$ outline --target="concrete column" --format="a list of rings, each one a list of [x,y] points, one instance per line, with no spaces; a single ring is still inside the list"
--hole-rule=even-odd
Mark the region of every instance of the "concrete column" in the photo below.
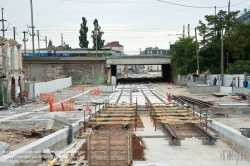
[[[202,145],[215,145],[215,143],[216,142],[212,141],[206,139],[202,139]]]
[[[11,81],[8,82],[7,91],[7,101],[4,102],[7,103],[8,103],[8,105],[11,99]]]
[[[15,82],[15,99],[19,98],[18,97],[18,93],[20,93],[20,88],[18,84],[18,76],[14,76]]]
[[[169,140],[169,146],[181,146],[181,140]]]

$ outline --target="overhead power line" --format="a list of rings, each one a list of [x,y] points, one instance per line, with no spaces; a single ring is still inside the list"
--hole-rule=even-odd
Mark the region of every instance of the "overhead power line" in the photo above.
[[[204,8],[202,9],[207,8],[214,8],[214,6],[210,7],[212,6],[201,6],[203,7],[199,6],[185,5],[171,2],[162,0],[156,0],[156,1],[164,3],[173,5],[178,6],[190,8],[200,8],[200,9]],[[235,6],[246,2],[250,0],[248,0],[244,1],[230,6]],[[220,7],[216,7],[219,8],[224,8],[229,6],[222,6]]]

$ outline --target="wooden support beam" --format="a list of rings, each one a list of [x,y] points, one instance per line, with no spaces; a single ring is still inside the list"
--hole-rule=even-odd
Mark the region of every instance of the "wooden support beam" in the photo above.
[[[99,121],[100,122],[87,122],[90,124],[134,124],[134,121],[110,121],[106,122],[108,121],[103,122]]]
[[[118,121],[116,120],[121,121],[129,121],[133,119],[131,118],[126,118],[120,117],[110,118],[106,117],[108,118],[90,118],[89,121],[108,121],[106,120],[113,121]]]

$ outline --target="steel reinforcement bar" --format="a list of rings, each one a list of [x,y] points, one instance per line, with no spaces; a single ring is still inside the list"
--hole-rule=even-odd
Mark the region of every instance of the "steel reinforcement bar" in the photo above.
[[[179,140],[178,136],[177,135],[174,130],[170,124],[164,124],[165,128],[172,140]]]
[[[196,99],[184,96],[178,96],[178,98],[183,100],[184,101],[190,103],[188,104],[193,104],[199,107],[200,108],[209,108],[214,105],[211,103]]]
[[[217,140],[217,138],[210,133],[210,132],[206,130],[201,126],[199,125],[201,124],[192,124],[192,125],[197,131],[208,139],[208,140],[216,142]]]

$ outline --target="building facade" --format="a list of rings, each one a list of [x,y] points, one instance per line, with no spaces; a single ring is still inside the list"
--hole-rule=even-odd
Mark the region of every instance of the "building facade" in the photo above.
[[[21,44],[12,39],[8,39],[1,37],[0,38],[0,56],[1,54],[0,62],[0,66],[1,90],[0,88],[1,94],[1,100],[0,105],[5,106],[11,103],[20,97],[21,91],[23,87],[23,76],[22,63],[21,48]]]

